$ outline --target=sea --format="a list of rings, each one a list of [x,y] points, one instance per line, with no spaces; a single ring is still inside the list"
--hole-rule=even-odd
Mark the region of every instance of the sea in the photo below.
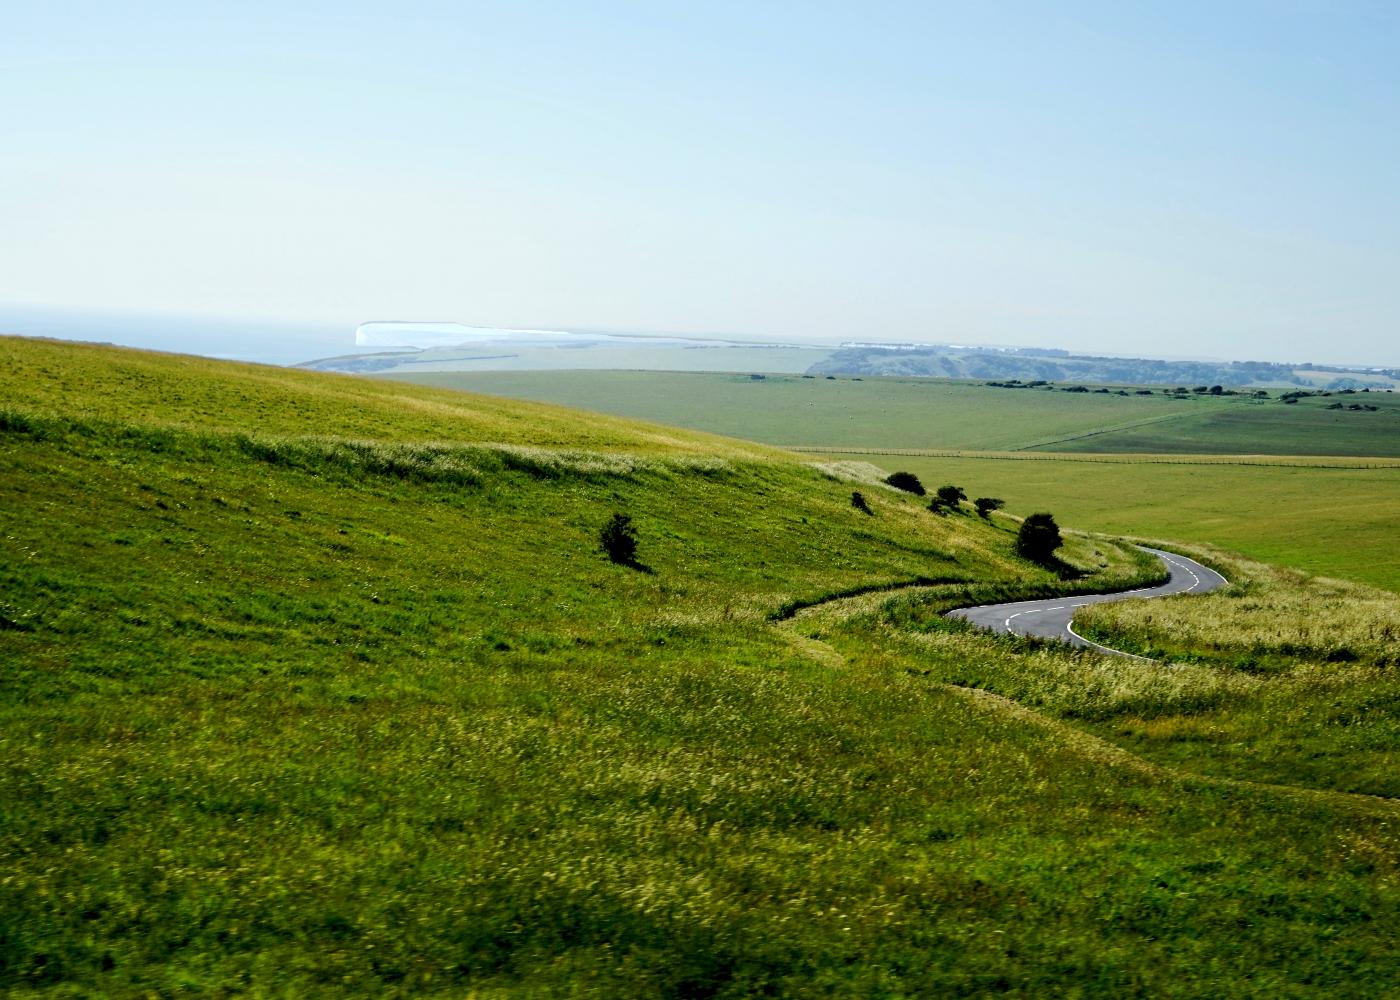
[[[130,312],[86,310],[0,303],[0,335],[16,335],[90,342],[282,366],[361,352],[356,342],[356,325],[303,323]]]

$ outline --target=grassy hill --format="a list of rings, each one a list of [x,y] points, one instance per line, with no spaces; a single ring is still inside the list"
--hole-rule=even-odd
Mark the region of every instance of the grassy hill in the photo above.
[[[817,379],[633,372],[462,373],[415,377],[414,381],[554,401],[818,450],[813,452],[911,470],[932,483],[959,482],[978,495],[1002,496],[1017,515],[1047,508],[1072,523],[1118,532],[1209,541],[1272,562],[1400,590],[1400,556],[1390,542],[1400,505],[1396,484],[1400,471],[1400,395],[1378,392],[1309,396],[1292,404],[1241,397],[1166,397],[1007,389],[975,384],[913,379]],[[1229,456],[1284,455],[1276,468],[1255,458],[1231,465]],[[1177,465],[1151,457],[1168,455]]]
[[[1314,793],[1222,780],[1187,759],[1151,764],[1080,721],[1179,709],[1199,675],[1149,664],[1130,677],[1100,657],[943,631],[930,609],[1016,594],[1131,585],[1153,569],[1105,538],[1075,537],[1065,556],[1087,575],[1071,583],[1013,556],[1013,519],[933,514],[856,463],[819,468],[766,447],[579,412],[386,383],[92,347],[0,339],[0,987],[14,995],[577,995],[642,996],[1022,994],[1282,995],[1396,989],[1395,811],[1319,779]],[[597,531],[616,510],[635,517],[643,568],[612,565],[597,550]],[[1072,705],[996,679],[1072,670],[1095,679]],[[851,507],[858,488],[874,513]]]

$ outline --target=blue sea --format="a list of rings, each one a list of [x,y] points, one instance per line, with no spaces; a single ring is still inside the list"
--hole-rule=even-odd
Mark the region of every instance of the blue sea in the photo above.
[[[0,336],[8,334],[115,344],[123,346],[277,365],[290,365],[333,356],[358,353],[354,325],[283,323],[268,321],[66,309],[50,307],[0,304]]]

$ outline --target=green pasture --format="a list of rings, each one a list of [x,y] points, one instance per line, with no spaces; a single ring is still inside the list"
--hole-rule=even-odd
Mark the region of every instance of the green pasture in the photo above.
[[[1400,832],[1393,804],[1342,792],[1383,787],[1374,743],[1350,752],[1348,721],[1328,714],[1337,685],[1293,685],[1312,726],[1301,750],[1273,741],[1249,780],[1224,781],[1219,753],[1129,751],[1139,722],[1208,710],[1281,717],[1224,662],[1132,673],[1128,662],[945,628],[932,607],[1144,583],[1157,568],[1111,538],[1072,536],[1064,554],[1080,577],[1017,558],[1014,517],[934,512],[849,459],[813,465],[760,446],[616,418],[410,386],[99,348],[0,339],[0,992],[13,996],[908,996],[948,995],[1341,996],[1400,992],[1393,942],[1400,925]],[[641,539],[637,566],[613,565],[598,551],[597,530],[617,511],[632,514]],[[1389,670],[1358,637],[1349,669]],[[1378,718],[1391,714],[1383,676],[1368,688]]]
[[[1244,402],[1200,397],[1174,401],[1159,394],[1145,397],[1035,390],[1005,390],[972,383],[932,379],[823,377],[702,373],[573,371],[565,372],[443,373],[395,377],[418,384],[550,402],[781,445],[1008,450],[1165,419],[1176,419],[1189,411],[1218,409]]]
[[[924,457],[869,454],[840,457],[872,462],[888,470],[908,469],[930,484],[953,483],[964,486],[969,495],[1005,498],[1008,510],[1021,515],[1048,509],[1061,521],[1084,529],[1151,537],[1207,542],[1265,561],[1400,591],[1400,552],[1395,545],[1396,525],[1400,523],[1400,467],[1381,468],[1230,464],[1208,458],[1192,465],[1180,457],[1171,463],[1123,459],[1086,461],[1010,455],[994,457]]]
[[[633,371],[565,371],[413,374],[393,376],[415,383],[567,405],[786,446],[819,446],[879,449],[1034,450],[1117,453],[1318,455],[1400,457],[1400,395],[1381,392],[1332,393],[1285,404],[1278,389],[1265,401],[1247,395],[1166,397],[1159,386],[1143,397],[1131,387],[1110,392],[1066,392],[1055,389],[1006,389],[976,383],[914,378],[765,376]],[[1375,412],[1346,409],[1352,406],[1376,406]]]
[[[1193,410],[1177,419],[1112,430],[1047,445],[1042,450],[1078,452],[1253,455],[1258,454],[1320,456],[1400,456],[1400,397],[1393,393],[1360,392],[1303,398],[1291,405],[1276,400]],[[1351,406],[1374,406],[1375,410],[1352,410]]]

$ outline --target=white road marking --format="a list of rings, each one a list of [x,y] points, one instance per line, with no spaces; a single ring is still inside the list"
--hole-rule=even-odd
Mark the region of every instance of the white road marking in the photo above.
[[[949,612],[972,622],[971,611],[1020,608],[1003,621],[1001,629],[1009,633],[1018,633],[1012,624],[1015,619],[1025,615],[1079,608],[1096,603],[1123,600],[1134,594],[1146,594],[1151,597],[1190,593],[1202,587],[1213,577],[1220,586],[1229,586],[1229,581],[1223,575],[1184,557],[1142,546],[1144,550],[1153,554],[1167,564],[1169,570],[1178,570],[1193,578],[1191,586],[1178,590],[1169,589],[1174,585],[1172,579],[1157,587],[1143,587],[1123,592],[1088,596],[1083,600],[1065,605],[1038,607],[1025,607],[1034,602],[1023,602],[1000,605],[985,605]],[[1073,613],[1064,626],[1065,633],[1087,646],[1107,652],[1150,662],[1147,658],[1113,649],[1088,639],[1073,630]],[[1029,630],[1018,634],[1033,635]],[[1196,568],[1204,571],[1198,575]]]

